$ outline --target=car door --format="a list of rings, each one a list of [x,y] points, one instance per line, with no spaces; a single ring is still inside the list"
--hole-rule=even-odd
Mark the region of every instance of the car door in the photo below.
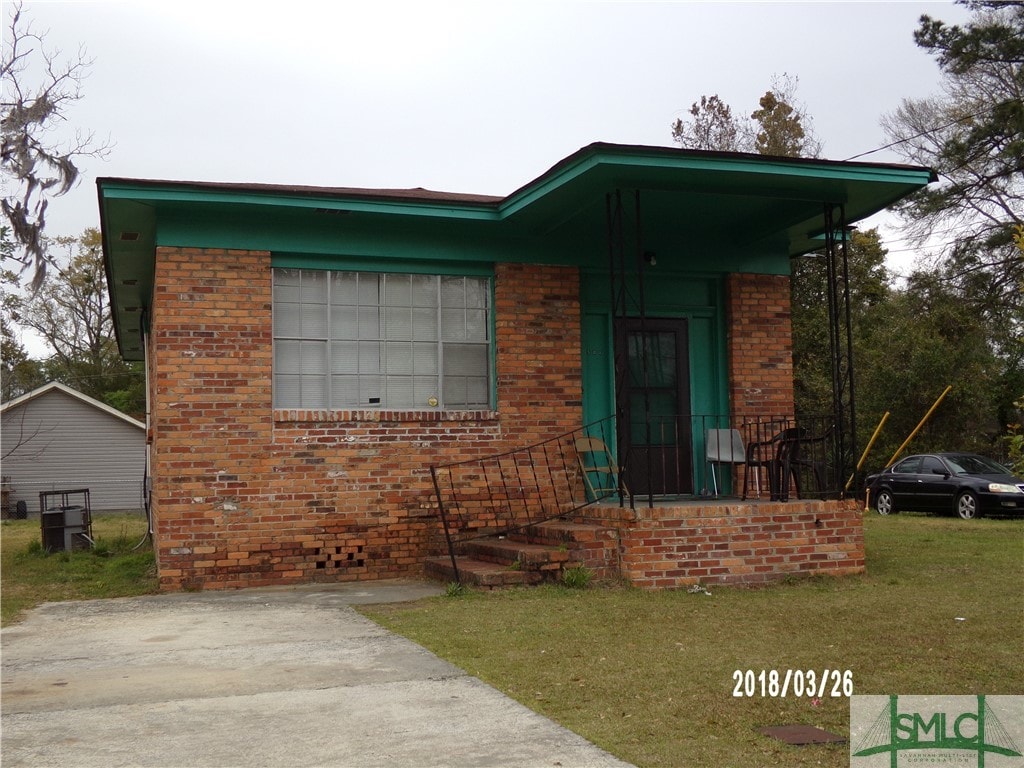
[[[909,510],[917,509],[914,505],[917,488],[919,481],[920,456],[911,456],[899,462],[892,468],[891,473],[892,492],[898,509]]]
[[[915,504],[920,511],[946,512],[952,509],[953,499],[956,488],[956,483],[949,470],[938,456],[923,456],[916,493]]]

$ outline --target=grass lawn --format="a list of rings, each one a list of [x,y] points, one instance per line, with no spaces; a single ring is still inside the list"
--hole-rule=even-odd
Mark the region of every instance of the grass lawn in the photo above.
[[[44,602],[129,596],[156,592],[157,584],[152,546],[148,541],[135,551],[146,530],[145,515],[137,514],[93,514],[93,535],[97,545],[91,550],[47,554],[42,550],[40,520],[11,520],[0,522],[0,623],[5,626],[17,620],[21,612]]]
[[[761,588],[710,588],[711,596],[680,591],[645,592],[622,587],[600,587],[582,591],[551,587],[436,598],[415,603],[364,608],[371,618],[419,643],[623,759],[641,766],[849,765],[848,745],[792,747],[757,733],[763,726],[811,724],[846,737],[849,732],[849,702],[844,696],[805,697],[733,697],[736,670],[850,670],[855,694],[1024,694],[1024,520],[971,520],[903,514],[886,518],[865,516],[867,575],[856,577],[811,579]]]

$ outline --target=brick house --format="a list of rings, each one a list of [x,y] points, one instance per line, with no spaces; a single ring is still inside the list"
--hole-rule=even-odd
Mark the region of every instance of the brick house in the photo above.
[[[625,446],[638,423],[656,414],[738,421],[794,412],[788,290],[791,258],[822,247],[833,230],[877,212],[934,179],[928,168],[597,144],[581,149],[506,198],[417,190],[379,190],[101,178],[98,187],[106,266],[120,350],[125,359],[147,361],[152,508],[160,583],[167,590],[421,576],[426,558],[440,553],[439,521],[430,468],[516,450],[611,418],[622,459],[631,450],[652,465],[659,446]],[[812,555],[841,573],[864,568],[859,517],[840,501],[738,503],[607,512],[614,541],[603,555],[636,584],[675,586],[706,578],[749,580],[813,568]],[[672,458],[684,470],[646,491],[693,502],[707,483],[702,429],[692,429]],[[654,528],[678,538],[667,555],[643,552]],[[727,552],[688,570],[681,562],[725,541]],[[775,539],[789,529],[796,543],[780,557]],[[654,370],[642,350],[659,349]],[[727,473],[724,486],[741,482]]]

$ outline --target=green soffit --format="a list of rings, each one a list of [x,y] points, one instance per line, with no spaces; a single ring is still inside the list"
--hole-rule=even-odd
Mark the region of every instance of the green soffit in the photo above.
[[[607,209],[621,198],[628,243],[634,247],[639,219],[643,248],[663,255],[679,254],[676,268],[729,271],[741,255],[777,271],[788,270],[788,258],[821,247],[825,206],[844,206],[847,224],[856,222],[889,206],[936,179],[933,170],[915,166],[834,161],[596,143],[579,150],[507,197],[436,192],[423,189],[372,189],[102,178],[97,180],[105,259],[121,355],[128,359],[142,359],[141,334],[152,291],[155,246],[252,249],[322,258],[372,259],[385,266],[388,260],[462,262],[529,261],[599,266],[607,260]]]

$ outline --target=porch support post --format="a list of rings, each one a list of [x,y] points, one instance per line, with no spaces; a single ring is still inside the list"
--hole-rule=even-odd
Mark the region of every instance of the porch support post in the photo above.
[[[641,193],[639,189],[633,191],[633,232],[636,264],[630,269],[627,258],[626,229],[622,190],[616,189],[614,196],[606,194],[606,207],[612,311],[612,325],[616,414],[617,455],[620,468],[619,488],[620,506],[623,502],[624,493],[621,475],[628,463],[632,439],[631,426],[625,418],[628,412],[629,338],[624,322],[632,314],[640,321],[640,372],[643,380],[645,432],[646,446],[652,443],[652,434],[648,352],[646,330],[646,312],[644,263],[645,259],[641,215]],[[649,459],[646,463],[649,508],[653,506],[653,466]],[[636,280],[636,293],[630,291],[630,279],[634,275]],[[634,505],[634,496],[630,493],[631,509]]]
[[[624,420],[626,410],[625,393],[626,395],[625,378],[628,374],[628,351],[619,336],[617,319],[626,317],[628,304],[627,297],[628,286],[625,269],[621,190],[616,190],[614,196],[610,193],[606,195],[606,215],[609,264],[609,282],[611,293],[611,331],[613,350],[613,376],[615,415],[613,422],[616,438],[616,460],[620,469],[617,480],[617,488],[620,508],[624,503],[624,484],[622,476],[626,467],[629,441]],[[631,494],[630,505],[633,509],[634,502]]]
[[[642,231],[640,190],[636,188],[634,197],[635,219],[635,237],[638,310],[640,325],[641,349],[641,367],[643,379],[645,430],[646,446],[652,446],[652,436],[648,347],[644,265],[645,260]],[[646,464],[647,473],[648,503],[649,508],[653,508],[654,485],[653,480],[653,464],[649,455]]]
[[[856,435],[853,348],[848,253],[849,232],[846,224],[845,205],[826,203],[824,209],[828,298],[833,405],[834,437],[833,444],[835,453],[837,474],[833,484],[843,496],[842,478],[852,469],[856,450]]]

